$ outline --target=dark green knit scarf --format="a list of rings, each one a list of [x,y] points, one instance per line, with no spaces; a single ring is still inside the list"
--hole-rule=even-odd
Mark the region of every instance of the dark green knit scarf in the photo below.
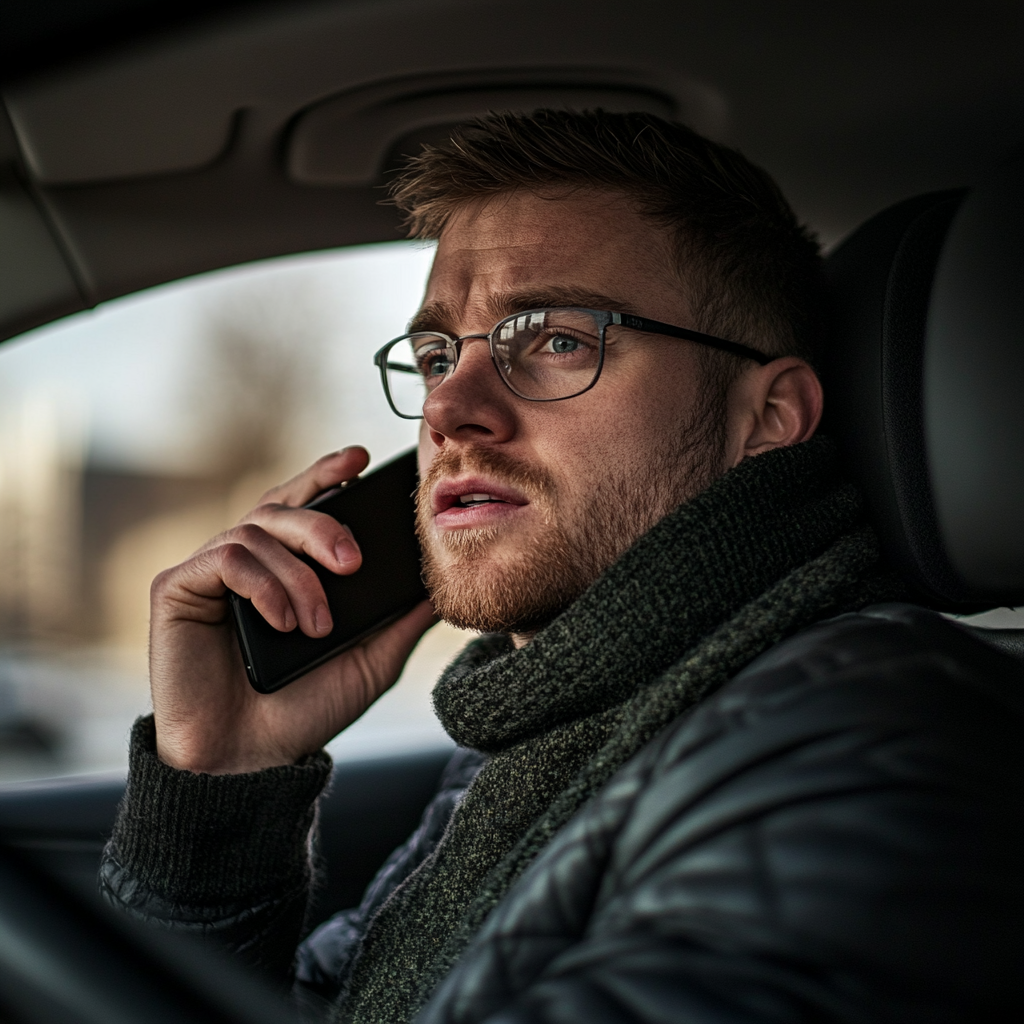
[[[436,711],[447,732],[460,744],[492,754],[456,811],[438,848],[391,897],[372,922],[350,981],[341,1019],[356,1024],[394,1024],[410,1021],[454,964],[496,904],[554,834],[655,734],[779,640],[822,618],[900,595],[902,587],[880,564],[876,539],[862,521],[859,495],[839,476],[833,444],[824,437],[750,458],[657,524],[560,616],[523,648],[515,651],[506,637],[485,636],[471,643],[442,676],[433,695]]]

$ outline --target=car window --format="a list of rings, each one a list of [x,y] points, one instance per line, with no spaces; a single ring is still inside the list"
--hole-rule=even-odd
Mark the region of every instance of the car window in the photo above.
[[[149,707],[145,660],[149,585],[153,576],[235,521],[266,489],[331,450],[353,442],[365,445],[376,465],[415,443],[418,424],[395,417],[387,407],[372,360],[373,351],[402,331],[421,298],[433,248],[421,243],[397,242],[281,259],[213,273],[125,297],[0,345],[0,781],[124,768],[129,724]],[[467,635],[439,625],[421,644],[398,685],[330,747],[336,758],[386,753],[446,741],[429,707],[429,691],[439,670]]]

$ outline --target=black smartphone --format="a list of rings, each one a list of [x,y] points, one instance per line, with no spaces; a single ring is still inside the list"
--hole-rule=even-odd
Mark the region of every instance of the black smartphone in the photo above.
[[[330,515],[350,528],[362,552],[362,565],[353,575],[339,576],[303,553],[296,556],[312,567],[323,585],[334,624],[331,634],[318,638],[308,637],[297,628],[288,633],[275,630],[247,599],[229,591],[229,598],[249,682],[260,693],[273,693],[407,613],[427,596],[421,577],[421,551],[415,532],[415,493],[418,481],[415,449],[390,461],[373,472],[320,495],[307,506]]]

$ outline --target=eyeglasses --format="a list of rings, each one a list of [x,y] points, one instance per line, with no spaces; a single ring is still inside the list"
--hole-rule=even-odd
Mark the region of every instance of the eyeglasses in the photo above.
[[[503,382],[517,397],[536,402],[560,401],[581,395],[595,386],[602,370],[608,327],[618,327],[687,340],[765,365],[775,358],[738,343],[630,314],[579,308],[544,308],[517,313],[502,320],[487,334],[473,334],[455,338],[439,332],[419,332],[396,337],[374,355],[390,407],[398,416],[408,419],[422,419],[424,400],[455,373],[465,340],[486,339],[489,343],[491,359]]]

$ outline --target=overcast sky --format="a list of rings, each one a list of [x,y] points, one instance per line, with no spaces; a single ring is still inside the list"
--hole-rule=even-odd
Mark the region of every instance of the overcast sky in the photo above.
[[[20,396],[45,396],[58,402],[72,434],[79,423],[92,459],[106,464],[160,471],[188,471],[195,443],[187,397],[189,377],[203,366],[202,345],[212,317],[227,309],[261,304],[283,318],[295,315],[313,322],[323,345],[324,386],[298,446],[311,457],[355,441],[369,447],[376,463],[415,442],[416,425],[393,416],[384,399],[371,356],[384,342],[401,333],[420,302],[434,249],[421,243],[395,242],[320,254],[282,258],[200,276],[110,302],[0,345],[0,400],[9,407]]]

